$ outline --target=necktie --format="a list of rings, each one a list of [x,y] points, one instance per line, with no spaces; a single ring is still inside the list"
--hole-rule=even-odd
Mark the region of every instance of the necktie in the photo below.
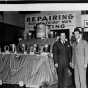
[[[65,41],[63,41],[63,46],[65,43]]]
[[[76,39],[76,44],[77,46],[78,42]]]

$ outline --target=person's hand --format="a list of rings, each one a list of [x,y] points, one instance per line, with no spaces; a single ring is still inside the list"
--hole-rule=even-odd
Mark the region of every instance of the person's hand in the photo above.
[[[58,66],[58,64],[55,64],[56,69]]]
[[[68,73],[70,77],[72,74],[70,70],[68,68]]]
[[[53,58],[53,54],[51,53],[49,53],[48,56],[52,58]]]
[[[84,68],[87,68],[87,64],[84,64]]]
[[[73,68],[74,68],[74,66],[72,62],[70,62],[70,67]]]
[[[51,56],[53,59],[53,54],[51,52]]]

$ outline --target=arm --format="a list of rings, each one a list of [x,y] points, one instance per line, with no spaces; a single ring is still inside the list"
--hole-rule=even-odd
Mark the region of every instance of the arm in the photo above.
[[[85,41],[84,48],[84,66],[86,69],[88,62],[88,43],[86,42]]]
[[[57,43],[55,42],[52,49],[53,56],[54,64],[58,64],[58,50]]]
[[[76,57],[75,56],[75,45],[73,45],[72,48],[72,55],[70,65],[73,69],[74,68],[75,62],[74,62]]]
[[[69,44],[68,56],[69,62],[72,62],[72,46]]]

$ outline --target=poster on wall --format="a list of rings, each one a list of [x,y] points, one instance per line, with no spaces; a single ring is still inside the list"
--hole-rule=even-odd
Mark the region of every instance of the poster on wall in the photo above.
[[[81,21],[82,28],[84,28],[84,32],[88,32],[88,15],[86,14],[84,15],[82,15],[81,18],[82,18]]]
[[[88,32],[88,20],[84,20],[84,32]]]
[[[84,27],[88,27],[88,20],[84,20]]]
[[[73,13],[65,13],[63,14],[58,14],[52,15],[54,14],[49,15],[45,14],[47,15],[40,14],[32,15],[26,15],[25,18],[25,30],[34,30],[34,26],[39,23],[41,22],[44,23],[49,26],[50,30],[54,30],[65,29],[69,29],[69,27],[71,27],[75,26],[75,14]]]

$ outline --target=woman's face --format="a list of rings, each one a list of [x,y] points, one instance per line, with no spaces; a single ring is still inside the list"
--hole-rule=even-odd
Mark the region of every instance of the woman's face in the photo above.
[[[77,31],[75,31],[74,34],[76,39],[79,39],[80,37],[80,33]]]

